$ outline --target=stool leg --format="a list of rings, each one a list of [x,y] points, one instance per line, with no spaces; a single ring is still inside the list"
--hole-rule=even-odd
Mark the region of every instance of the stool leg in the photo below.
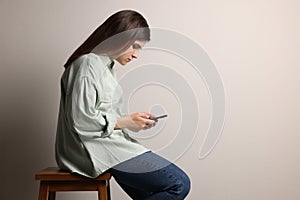
[[[108,200],[111,200],[110,185],[110,181],[108,179],[107,184],[107,192]]]
[[[98,199],[101,200],[107,200],[107,193],[106,182],[104,181],[98,184]]]
[[[56,192],[55,191],[51,191],[50,193],[49,191],[49,198],[47,199],[51,200],[55,200],[56,196]]]
[[[48,200],[48,198],[49,186],[47,182],[43,181],[41,181],[40,184],[39,196],[39,200]]]

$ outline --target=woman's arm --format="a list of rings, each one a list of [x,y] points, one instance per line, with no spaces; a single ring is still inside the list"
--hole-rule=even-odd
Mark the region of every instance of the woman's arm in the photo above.
[[[83,77],[78,79],[74,85],[72,96],[72,118],[74,123],[74,127],[76,131],[81,135],[89,137],[104,137],[112,133],[113,130],[117,121],[117,116],[113,113],[108,113],[101,111],[95,107],[97,99],[97,93],[96,89],[95,84],[89,77]]]

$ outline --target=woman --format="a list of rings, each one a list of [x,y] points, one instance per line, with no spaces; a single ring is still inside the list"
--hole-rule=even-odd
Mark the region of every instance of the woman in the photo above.
[[[115,60],[124,66],[133,59],[137,59],[139,50],[150,40],[150,32],[147,22],[141,14],[131,10],[123,10],[112,15],[100,26],[90,36],[70,57],[64,66],[65,70],[61,79],[61,97],[56,140],[56,160],[60,168],[92,178],[96,177],[106,171],[110,172],[117,182],[132,199],[164,200],[169,199],[184,199],[190,188],[190,181],[186,174],[174,164],[155,154],[130,137],[127,133],[127,129],[135,132],[155,126],[155,121],[150,119],[154,116],[147,112],[134,113],[123,117],[120,112],[122,91],[115,78],[113,67]]]

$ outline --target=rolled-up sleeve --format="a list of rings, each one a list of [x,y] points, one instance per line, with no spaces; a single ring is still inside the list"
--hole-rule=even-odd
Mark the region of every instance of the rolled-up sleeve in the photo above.
[[[99,91],[98,91],[94,80],[88,77],[80,77],[76,82],[73,89],[72,96],[72,116],[74,124],[74,127],[77,133],[84,137],[104,137],[110,135],[113,131],[117,120],[117,116],[113,113],[109,111],[99,109],[96,106],[99,100],[98,95]]]

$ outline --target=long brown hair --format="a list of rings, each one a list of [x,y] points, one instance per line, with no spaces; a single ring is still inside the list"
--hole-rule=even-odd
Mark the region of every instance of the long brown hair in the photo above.
[[[64,65],[65,69],[74,61],[79,57],[83,55],[91,52],[102,53],[112,53],[117,54],[125,50],[133,44],[137,40],[146,41],[150,41],[150,30],[147,22],[143,16],[139,13],[135,11],[131,10],[123,10],[117,12],[106,19],[104,23],[99,26],[86,40],[82,45],[77,48]]]

